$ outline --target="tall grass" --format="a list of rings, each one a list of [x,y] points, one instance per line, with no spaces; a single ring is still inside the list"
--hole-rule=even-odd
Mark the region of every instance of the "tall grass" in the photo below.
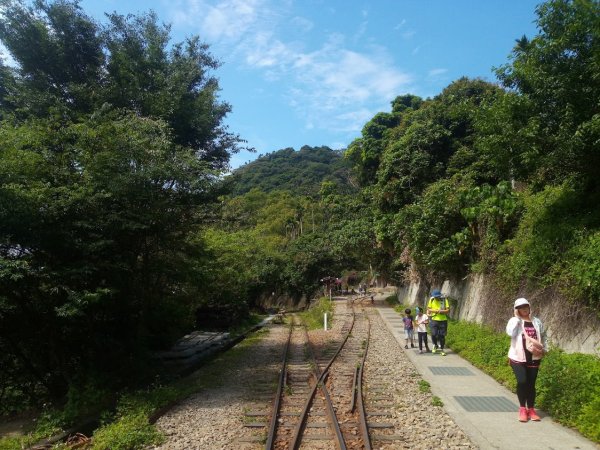
[[[306,311],[300,313],[300,315],[309,329],[318,329],[324,327],[324,314],[327,312],[328,324],[331,324],[333,317],[333,302],[326,297],[322,297]]]

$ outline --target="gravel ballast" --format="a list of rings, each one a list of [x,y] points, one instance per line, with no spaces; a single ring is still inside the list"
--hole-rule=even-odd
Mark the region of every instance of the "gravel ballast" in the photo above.
[[[163,445],[151,449],[200,449],[204,450],[233,449],[255,449],[264,448],[264,429],[249,426],[248,412],[269,411],[276,388],[279,367],[288,330],[287,326],[271,324],[261,331],[261,338],[225,364],[218,358],[209,364],[221,364],[218,380],[204,388],[195,395],[186,399],[158,419],[156,426],[167,437]],[[385,326],[377,311],[369,308],[372,338],[369,346],[365,368],[365,389],[368,396],[369,382],[376,383],[378,392],[384,385],[386,395],[393,399],[392,416],[385,421],[394,423],[394,441],[373,441],[373,449],[409,449],[473,449],[477,448],[441,407],[432,405],[433,398],[430,392],[422,392],[421,378],[401,347]],[[346,307],[346,301],[336,301],[336,310],[339,320],[333,319],[333,329],[327,332],[311,332],[311,339],[324,342],[339,332]]]

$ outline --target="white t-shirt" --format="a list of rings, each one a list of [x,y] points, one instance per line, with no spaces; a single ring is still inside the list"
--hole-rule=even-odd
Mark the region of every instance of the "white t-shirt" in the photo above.
[[[425,322],[427,322],[429,319],[428,315],[424,313],[420,316],[418,315],[414,318],[417,323],[417,331],[420,332],[427,332],[427,328]]]

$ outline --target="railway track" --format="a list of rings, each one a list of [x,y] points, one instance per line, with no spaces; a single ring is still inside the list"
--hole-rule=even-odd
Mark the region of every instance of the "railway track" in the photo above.
[[[266,437],[262,448],[271,449],[371,449],[369,431],[363,404],[362,381],[364,362],[367,354],[371,323],[365,310],[358,302],[349,302],[345,311],[336,311],[337,321],[343,321],[342,327],[327,344],[321,347],[312,342],[307,331],[296,316],[292,316],[288,338],[281,367],[277,391],[274,397],[268,424],[263,431]]]
[[[369,315],[372,311],[369,297],[337,304],[336,320],[342,323],[338,330],[328,335],[329,339],[325,344],[313,342],[299,318],[294,315],[290,316],[289,332],[279,372],[278,385],[268,412],[264,409],[260,412],[247,412],[247,427],[256,432],[251,438],[242,438],[244,449],[290,450],[337,449],[372,449],[372,435],[377,441],[395,440],[393,425],[384,422],[393,406],[386,395],[387,386],[373,369],[368,372],[376,378],[369,384],[363,379],[367,373],[365,369],[371,333]],[[260,421],[254,421],[255,416],[260,416]]]
[[[279,449],[300,448],[304,450],[346,448],[368,448],[368,443],[360,429],[360,420],[356,412],[362,399],[366,418],[366,428],[373,447],[379,450],[403,448],[427,449],[432,448],[475,448],[440,406],[432,404],[433,394],[424,390],[420,375],[410,361],[394,335],[388,331],[378,312],[367,298],[366,305],[353,307],[340,299],[335,302],[335,314],[330,331],[310,330],[308,339],[300,324],[291,325],[289,314],[285,324],[274,324],[264,330],[265,335],[251,351],[242,353],[238,364],[222,368],[223,384],[188,399],[160,420],[160,428],[167,436],[167,442],[159,448],[165,449],[212,448],[247,450],[265,449],[269,436],[274,435],[270,447]],[[326,396],[319,383],[327,390],[342,437],[338,442],[328,411]],[[346,334],[347,341],[329,367],[325,367],[340,346]],[[289,351],[283,371],[283,349],[287,346]],[[302,426],[298,425],[305,409],[307,413]],[[292,444],[295,433],[301,436],[297,444]],[[364,379],[359,383],[359,371],[362,367]],[[359,365],[361,355],[367,359]],[[270,428],[275,428],[275,434],[269,434]],[[272,415],[274,410],[280,411],[277,416]],[[281,388],[277,390],[279,378]]]

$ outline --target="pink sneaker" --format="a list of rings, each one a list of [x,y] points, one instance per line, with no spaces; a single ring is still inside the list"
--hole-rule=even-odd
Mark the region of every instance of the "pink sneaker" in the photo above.
[[[524,407],[520,407],[519,410],[519,421],[522,422],[527,422],[529,419],[527,411],[528,410]]]
[[[530,408],[527,410],[527,414],[530,420],[535,421],[540,421],[541,419],[537,414],[534,408]]]

